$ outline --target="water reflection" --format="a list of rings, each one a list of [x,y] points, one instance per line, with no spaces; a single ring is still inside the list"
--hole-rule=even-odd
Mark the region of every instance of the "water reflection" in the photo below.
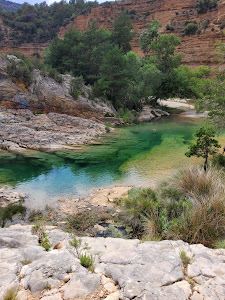
[[[53,153],[45,153],[34,151],[28,151],[24,155],[9,153],[5,151],[0,152],[0,184],[10,184],[18,191],[29,193],[30,196],[29,205],[33,207],[43,207],[47,204],[51,205],[61,198],[73,197],[74,198],[87,196],[93,188],[97,188],[107,186],[116,182],[117,183],[139,185],[146,185],[157,175],[154,170],[158,169],[164,170],[166,161],[173,161],[172,167],[176,167],[177,161],[184,156],[184,152],[187,148],[187,144],[192,138],[193,133],[199,126],[199,121],[190,121],[177,118],[168,118],[155,122],[125,127],[119,129],[104,139],[103,144],[85,146],[79,151],[60,151]],[[152,130],[157,127],[156,133]]]

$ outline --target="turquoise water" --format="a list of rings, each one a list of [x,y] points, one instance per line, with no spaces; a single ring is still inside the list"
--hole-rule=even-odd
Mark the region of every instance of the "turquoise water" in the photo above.
[[[171,117],[153,122],[129,126],[117,129],[101,140],[101,143],[82,147],[82,149],[77,151],[60,151],[53,153],[46,153],[35,151],[28,151],[25,155],[18,154],[14,154],[4,151],[0,152],[0,184],[6,184],[10,185],[17,191],[25,192],[29,194],[27,205],[33,208],[44,208],[46,204],[55,205],[58,199],[69,198],[81,198],[89,195],[93,189],[116,184],[121,185],[152,186],[172,172],[175,168],[194,161],[185,157],[184,154],[188,147],[188,143],[193,139],[193,134],[202,121],[190,119],[184,119],[177,117]],[[156,128],[156,133],[152,130]]]

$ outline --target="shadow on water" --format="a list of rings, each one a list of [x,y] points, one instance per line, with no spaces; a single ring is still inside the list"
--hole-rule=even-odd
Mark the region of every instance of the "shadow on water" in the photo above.
[[[57,199],[72,197],[74,198],[87,196],[93,188],[97,188],[106,186],[122,180],[127,176],[130,181],[130,169],[139,168],[137,165],[139,160],[143,168],[148,168],[148,162],[155,159],[154,148],[158,153],[167,140],[168,148],[173,147],[175,142],[177,146],[176,151],[187,149],[187,145],[193,137],[193,133],[199,126],[199,121],[177,118],[167,118],[154,122],[118,128],[116,131],[111,133],[99,143],[94,145],[84,146],[78,151],[59,151],[52,153],[33,151],[28,151],[24,154],[15,154],[4,151],[0,151],[0,184],[8,184],[14,186],[17,191],[21,191],[29,193],[31,199],[35,199],[35,201],[31,201],[32,205],[44,206],[47,204],[52,205]],[[156,132],[152,129],[156,128]]]

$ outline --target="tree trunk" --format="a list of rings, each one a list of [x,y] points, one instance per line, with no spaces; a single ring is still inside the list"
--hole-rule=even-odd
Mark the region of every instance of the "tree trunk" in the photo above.
[[[204,166],[204,171],[206,172],[207,167],[208,155],[207,155],[205,159]]]

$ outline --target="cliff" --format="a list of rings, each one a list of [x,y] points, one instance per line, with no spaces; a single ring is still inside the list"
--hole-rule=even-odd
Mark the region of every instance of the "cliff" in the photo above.
[[[99,26],[108,29],[112,28],[114,20],[123,12],[127,13],[130,17],[134,27],[136,34],[132,42],[133,50],[140,55],[142,55],[138,40],[141,33],[146,29],[146,25],[151,22],[154,18],[158,19],[162,24],[161,33],[172,33],[181,38],[183,44],[176,50],[182,52],[182,63],[194,68],[200,65],[206,65],[215,69],[219,66],[217,58],[214,54],[214,45],[217,40],[225,41],[225,37],[221,28],[225,22],[225,1],[218,2],[218,7],[206,13],[202,14],[197,13],[196,6],[198,2],[197,0],[127,0],[123,1],[107,2],[93,9],[88,15],[79,16],[73,21],[61,29],[58,36],[62,37],[70,26],[82,30],[86,29],[90,20],[95,20]],[[193,35],[183,36],[183,31],[186,24],[193,21],[197,21],[199,29],[202,28],[201,33]],[[204,30],[204,23],[210,22]],[[168,24],[172,30],[166,30]]]

